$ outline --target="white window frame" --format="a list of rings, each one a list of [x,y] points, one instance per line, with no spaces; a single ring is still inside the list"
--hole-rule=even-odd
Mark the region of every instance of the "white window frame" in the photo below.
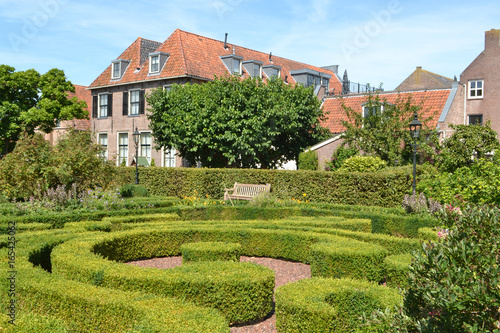
[[[167,84],[163,85],[163,90],[170,91],[172,87],[172,84]]]
[[[150,74],[159,73],[160,71],[160,55],[158,54],[153,54],[155,55],[150,55],[149,68],[149,72]],[[157,65],[157,69],[153,70],[153,59],[156,59],[156,63],[155,64]]]
[[[117,143],[118,151],[117,166],[121,166],[123,160],[125,160],[125,165],[128,166],[129,160],[129,133],[127,132],[118,132],[117,135]],[[122,137],[126,138],[126,145],[122,145],[120,142],[120,138],[122,138]],[[125,147],[124,155],[123,157],[122,151],[122,147]]]
[[[482,99],[484,96],[484,80],[482,79],[478,79],[476,80],[469,80],[468,83],[468,98],[471,99]],[[480,88],[477,87],[479,82],[481,86]]]
[[[109,99],[108,97],[109,93],[105,92],[107,93],[102,93],[98,94],[98,118],[106,118],[108,117]],[[102,104],[103,96],[105,96],[106,102],[106,104]]]
[[[98,143],[105,149],[102,153],[102,157],[107,160],[108,158],[108,137],[109,139],[108,133],[98,133]],[[100,139],[105,137],[105,144],[103,144],[103,140]]]
[[[121,62],[113,62],[112,65],[112,70],[111,75],[112,79],[117,79],[121,78]],[[117,68],[118,70],[118,75],[116,75],[115,76]]]
[[[139,116],[140,114],[140,89],[136,89],[132,90],[129,90],[129,95],[128,93],[129,102],[128,100],[129,105],[128,110],[129,111],[128,114],[134,116]],[[133,97],[136,93],[137,95],[137,101],[133,101]],[[134,111],[133,105],[136,109],[136,111]]]
[[[150,165],[151,163],[152,143],[151,132],[141,132],[140,140],[139,144],[140,144],[139,150],[140,154],[139,156],[144,157],[146,157]],[[149,138],[148,142],[144,142],[144,140],[147,136]]]
[[[370,108],[372,108],[380,106],[380,114],[382,114],[384,112],[385,106],[386,103],[379,103],[378,105],[374,105]],[[367,106],[363,105],[362,108],[362,117],[365,118],[366,118],[365,113]]]
[[[176,165],[176,150],[173,148],[168,149],[164,148],[163,147],[162,154],[162,166],[165,167],[175,167]]]

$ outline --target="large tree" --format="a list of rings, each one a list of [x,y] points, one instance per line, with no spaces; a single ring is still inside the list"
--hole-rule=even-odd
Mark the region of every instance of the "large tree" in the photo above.
[[[216,77],[212,82],[192,85],[174,85],[170,91],[159,89],[147,97],[151,110],[149,117],[155,140],[159,147],[174,147],[180,155],[192,164],[199,162],[204,166],[213,167],[274,168],[289,160],[297,160],[299,153],[309,146],[325,138],[327,130],[321,127],[319,123],[323,116],[322,105],[311,89],[300,85],[288,85],[277,77],[264,82],[260,79],[242,79],[238,77]]]
[[[343,104],[342,107],[347,119],[342,122],[346,129],[342,136],[345,145],[358,149],[367,154],[378,156],[390,165],[402,165],[410,163],[412,155],[412,141],[409,130],[409,124],[413,119],[414,113],[418,114],[419,119],[423,124],[422,132],[417,143],[419,151],[421,157],[435,159],[435,149],[438,145],[437,133],[431,129],[427,125],[434,115],[423,117],[422,104],[414,104],[411,95],[399,95],[394,103],[389,103],[378,94],[369,94],[362,113]]]
[[[45,74],[41,75],[33,69],[16,72],[12,66],[0,65],[0,150],[5,154],[11,151],[18,140],[22,131],[32,135],[36,128],[46,133],[51,132],[58,120],[83,119],[88,118],[85,102],[79,100],[75,97],[68,99],[68,92],[75,92],[75,88],[71,82],[67,80],[63,71],[58,69],[51,69]]]

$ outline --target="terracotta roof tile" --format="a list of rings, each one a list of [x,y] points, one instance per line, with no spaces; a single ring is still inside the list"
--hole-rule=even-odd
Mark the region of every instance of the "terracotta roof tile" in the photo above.
[[[399,96],[405,98],[411,94],[413,106],[422,104],[422,108],[419,114],[421,118],[433,117],[426,125],[432,128],[436,127],[440,115],[443,110],[451,90],[449,89],[438,89],[434,90],[407,92],[383,92],[379,94],[381,100],[385,100],[389,103],[395,104]],[[322,123],[323,126],[329,129],[331,133],[342,133],[345,129],[341,122],[347,120],[342,107],[342,103],[354,110],[360,112],[362,111],[362,104],[367,101],[368,95],[349,95],[345,96],[338,96],[326,98],[323,104],[323,110],[327,113],[326,118]]]
[[[206,80],[212,80],[214,75],[221,76],[230,74],[220,57],[233,54],[243,57],[243,60],[256,60],[261,62],[265,65],[275,65],[281,67],[281,78],[289,77],[288,82],[294,83],[293,77],[289,74],[291,70],[308,69],[332,75],[329,84],[329,90],[340,91],[343,86],[335,74],[330,70],[272,55],[272,62],[269,61],[269,54],[253,50],[236,45],[228,43],[226,50],[223,42],[177,29],[155,50],[168,53],[169,57],[164,67],[159,75],[148,75],[149,67],[149,59],[140,65],[140,54],[142,38],[139,38],[131,45],[117,58],[131,61],[121,80],[111,80],[111,65],[91,84],[90,88],[165,78],[181,76],[191,76]],[[243,77],[249,77],[248,73],[244,70]],[[135,70],[140,67],[139,71]]]
[[[70,126],[76,129],[90,129],[90,114],[92,99],[91,95],[91,91],[87,89],[89,87],[79,85],[75,85],[75,93],[68,92],[68,98],[77,97],[78,99],[86,102],[87,106],[85,109],[89,112],[89,119],[76,119],[64,121],[60,122],[62,127],[68,127]]]

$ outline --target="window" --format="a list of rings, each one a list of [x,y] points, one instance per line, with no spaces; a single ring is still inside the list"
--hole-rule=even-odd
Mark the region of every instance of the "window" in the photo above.
[[[133,90],[135,91],[130,91],[130,115],[139,115],[140,103],[140,91],[138,90]]]
[[[172,85],[171,84],[167,84],[163,86],[163,89],[167,91],[170,91],[172,89]]]
[[[149,163],[151,163],[151,133],[147,132],[143,132],[144,133],[141,133],[140,141],[141,139],[140,146],[140,156],[145,157],[146,157]]]
[[[99,97],[99,115],[98,113],[99,118],[106,117],[108,116],[108,94],[100,94]]]
[[[98,140],[99,144],[103,147],[102,157],[106,159],[108,159],[108,135],[105,133],[100,133],[98,136]]]
[[[112,64],[112,79],[116,79],[121,77],[121,75],[120,62],[115,62],[113,63]]]
[[[468,95],[470,99],[478,99],[483,98],[484,82],[483,80],[472,80],[470,81],[469,82],[469,91]]]
[[[241,67],[243,58],[239,56],[232,54],[234,55],[230,55],[222,56],[220,57],[223,62],[231,74],[241,75]]]
[[[152,55],[150,59],[150,73],[154,73],[159,72],[160,68],[159,67],[159,55]]]
[[[144,90],[132,90],[130,91],[124,91],[123,96],[122,115],[127,116],[137,116],[144,113],[145,105]]]
[[[268,78],[275,76],[279,77],[280,75],[280,71],[281,67],[279,66],[271,65],[267,65],[262,67],[262,70]]]
[[[482,125],[483,123],[483,115],[469,115],[469,125]]]
[[[128,165],[128,133],[119,133],[118,142],[119,149],[118,154],[119,154],[118,159],[118,165],[122,165],[123,164]]]
[[[261,78],[261,67],[263,63],[259,61],[255,60],[246,60],[248,61],[243,61],[243,65],[248,74],[253,78],[253,77],[257,77]]]
[[[169,148],[171,149],[165,149],[164,154],[164,164],[163,162],[164,167],[175,167],[175,153],[176,153],[174,148]]]
[[[368,125],[368,127],[370,127],[374,126],[377,121],[382,121],[384,120],[380,119],[382,114],[384,110],[384,104],[371,102],[372,103],[366,103],[363,107],[363,118],[367,118],[369,121],[364,123]]]

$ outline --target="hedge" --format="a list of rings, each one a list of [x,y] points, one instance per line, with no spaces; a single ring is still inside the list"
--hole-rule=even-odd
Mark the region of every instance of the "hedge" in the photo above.
[[[397,207],[401,205],[404,195],[410,192],[412,181],[412,171],[410,167],[390,168],[384,171],[365,173],[348,173],[302,170],[229,169],[195,168],[168,168],[150,167],[140,169],[141,185],[147,188],[148,192],[153,195],[173,196],[181,198],[188,196],[197,195],[203,198],[208,197],[218,199],[223,198],[224,188],[230,188],[235,182],[257,184],[263,184],[270,183],[272,194],[281,199],[302,198],[303,193],[307,193],[307,198],[312,202],[323,202],[356,205],[391,207]],[[136,170],[129,167],[120,167],[118,174],[129,175]]]
[[[334,242],[324,243],[318,243],[311,246],[311,275],[314,276],[338,278],[348,277],[358,279],[366,279],[370,281],[380,281],[383,277],[383,260],[388,255],[388,251],[384,247],[374,244],[369,244],[350,239],[335,237]]]
[[[124,331],[151,332],[229,332],[228,321],[216,310],[199,307],[181,300],[169,299],[141,293],[116,290],[91,285],[65,279],[44,270],[43,263],[51,253],[47,250],[78,234],[72,233],[48,234],[44,237],[19,237],[24,246],[19,246],[16,255],[16,299],[18,306],[16,313],[21,328],[31,332],[48,327],[55,327],[55,332],[62,331],[67,327],[69,332],[120,332]],[[8,264],[3,260],[0,264],[0,293],[6,296]],[[26,323],[26,318],[30,318],[33,313],[37,319],[42,317],[41,324]],[[8,301],[7,297],[2,297],[0,304],[4,307]]]
[[[108,257],[112,252],[120,254],[120,262],[135,259],[133,247],[142,251],[146,251],[153,257],[167,255],[173,253],[177,255],[179,250],[179,240],[185,240],[195,233],[188,231],[181,231],[177,233],[165,233],[163,238],[159,232],[141,231],[119,233],[110,236],[104,235],[72,240],[58,246],[52,252],[53,274],[61,275],[67,278],[111,288],[141,291],[169,297],[178,297],[191,301],[198,305],[213,307],[220,310],[230,322],[242,322],[262,318],[271,311],[274,285],[274,272],[267,268],[247,263],[223,262],[212,263],[208,262],[196,262],[166,270],[131,266],[104,260],[101,256]],[[145,233],[146,239],[137,236]],[[100,255],[92,254],[93,249]],[[133,255],[127,259],[127,254]]]
[[[275,294],[276,302],[276,327],[278,331],[283,333],[292,332],[304,332],[317,333],[330,332],[356,332],[360,327],[359,318],[364,312],[368,314],[377,309],[391,308],[400,303],[402,298],[397,291],[391,288],[381,286],[365,281],[346,279],[313,278],[301,280],[295,283],[278,287]]]
[[[228,261],[239,262],[242,250],[240,243],[216,242],[197,242],[195,243],[186,243],[180,246],[180,250],[182,255],[182,263],[185,263],[201,261]]]
[[[386,281],[388,286],[394,287],[407,288],[409,285],[408,276],[410,264],[412,259],[412,255],[408,253],[404,254],[394,255],[389,256],[384,259]]]

